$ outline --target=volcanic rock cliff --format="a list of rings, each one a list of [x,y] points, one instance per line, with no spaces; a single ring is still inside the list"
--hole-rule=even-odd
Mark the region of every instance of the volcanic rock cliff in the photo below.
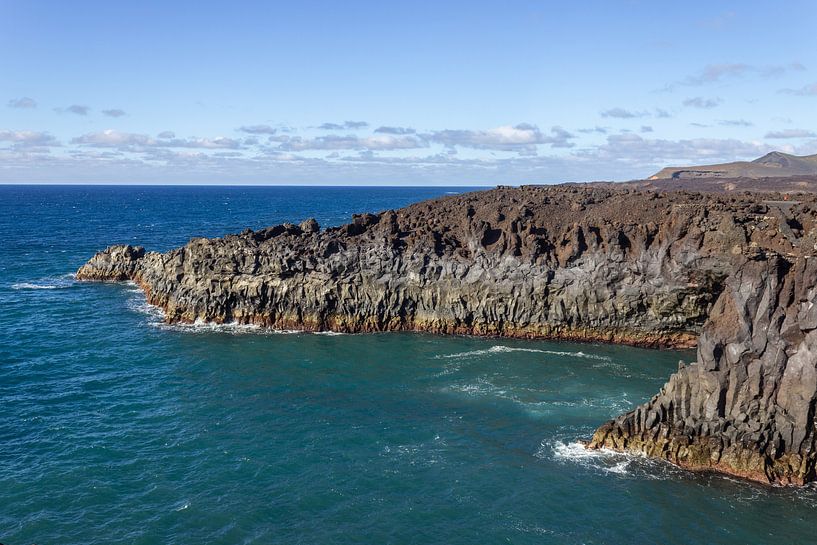
[[[807,258],[817,245],[817,201],[811,196],[788,202],[782,195],[710,194],[560,186],[505,188],[426,201],[400,210],[355,216],[349,225],[321,230],[313,220],[213,239],[193,239],[184,247],[161,254],[130,246],[113,246],[97,254],[77,272],[77,279],[105,281],[134,280],[144,289],[150,302],[164,309],[167,322],[235,322],[276,328],[354,332],[407,330],[446,333],[618,342],[649,346],[691,347],[702,330],[698,362],[680,370],[656,399],[599,429],[590,446],[645,452],[691,468],[709,468],[769,481],[798,483],[813,479],[813,440],[815,389],[799,378],[816,371],[807,311],[798,310],[810,293],[811,265]]]
[[[786,484],[801,484],[814,480],[817,455],[815,440],[815,407],[817,393],[817,259],[802,258],[790,261],[778,256],[759,256],[742,264],[727,282],[726,289],[716,303],[699,341],[696,362],[679,370],[654,398],[645,404],[599,428],[588,445],[592,448],[606,447],[663,458],[690,469],[711,469],[755,480]]]

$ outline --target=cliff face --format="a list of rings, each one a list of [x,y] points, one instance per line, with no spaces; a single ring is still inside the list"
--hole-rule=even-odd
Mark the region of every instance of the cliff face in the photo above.
[[[698,363],[678,372],[661,395],[646,405],[600,428],[590,445],[645,452],[689,467],[714,468],[755,478],[762,475],[776,482],[803,482],[814,473],[803,457],[812,436],[814,395],[802,389],[803,381],[790,375],[815,363],[807,339],[810,331],[791,301],[808,296],[809,260],[817,242],[817,202],[812,196],[795,203],[773,195],[719,195],[679,192],[662,193],[565,186],[499,189],[424,202],[396,211],[356,216],[351,224],[321,231],[313,220],[213,239],[193,239],[184,247],[161,254],[127,246],[113,246],[97,254],[77,272],[77,279],[104,281],[135,280],[145,291],[150,302],[164,309],[167,322],[251,323],[274,328],[355,332],[399,330],[630,343],[647,346],[693,347],[703,327]]]
[[[710,469],[765,482],[788,484],[801,484],[815,479],[815,407],[817,396],[817,258],[802,258],[791,262],[777,256],[745,262],[728,281],[725,290],[718,300],[699,340],[697,361],[674,374],[658,394],[645,404],[599,428],[588,445],[592,448],[607,447],[659,457],[692,469]]]
[[[692,346],[737,255],[750,250],[754,241],[790,252],[793,245],[777,231],[767,206],[753,202],[711,202],[695,194],[662,196],[646,193],[556,188],[522,188],[491,191],[421,203],[402,210],[359,216],[350,225],[320,231],[315,222],[281,226],[214,239],[195,239],[182,248],[162,254],[118,246],[99,253],[78,271],[78,278],[89,280],[135,280],[147,291],[150,302],[164,309],[168,323],[197,321],[250,323],[276,328],[354,332],[393,330],[610,341],[652,346]],[[756,233],[754,227],[763,223],[771,233]]]

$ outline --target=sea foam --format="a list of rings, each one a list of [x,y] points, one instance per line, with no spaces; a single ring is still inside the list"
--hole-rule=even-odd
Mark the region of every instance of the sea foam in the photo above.
[[[553,459],[563,462],[575,463],[588,468],[595,469],[608,473],[623,475],[630,475],[631,464],[637,459],[644,459],[643,456],[621,453],[608,449],[590,450],[578,441],[568,442],[555,441],[549,444],[543,444],[536,456],[541,458],[546,457],[549,450]]]
[[[52,284],[37,284],[24,282],[22,283],[16,283],[11,285],[11,288],[17,290],[39,290],[58,289],[65,286],[60,286]]]
[[[604,356],[589,354],[579,351],[562,351],[517,347],[512,347],[501,345],[496,345],[487,349],[483,349],[436,356],[439,359],[453,359],[484,356],[501,353],[523,352],[534,353],[567,357],[572,357],[596,360],[610,362],[611,358]]]
[[[22,282],[11,284],[10,288],[14,290],[50,290],[70,288],[76,284],[76,282],[73,274],[67,274],[56,277],[47,277],[42,279],[29,282]]]
[[[556,440],[551,442],[543,442],[535,456],[541,459],[552,459],[560,463],[571,464],[576,464],[590,470],[632,478],[655,480],[687,478],[693,478],[694,474],[683,470],[666,461],[649,457],[639,453],[624,453],[605,448],[597,449],[588,449],[581,443],[577,441],[568,442]]]

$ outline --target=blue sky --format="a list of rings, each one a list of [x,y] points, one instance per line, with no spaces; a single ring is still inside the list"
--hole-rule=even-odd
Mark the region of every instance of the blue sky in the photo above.
[[[749,159],[775,149],[801,154],[817,154],[817,2],[696,1],[448,2],[49,2],[0,0],[0,182],[453,185],[544,183],[574,180],[618,180],[645,177],[664,166]]]

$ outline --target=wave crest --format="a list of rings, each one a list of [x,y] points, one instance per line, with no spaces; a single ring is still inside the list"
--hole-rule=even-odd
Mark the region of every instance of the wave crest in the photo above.
[[[27,282],[12,283],[9,287],[14,290],[50,290],[71,288],[76,285],[76,282],[73,274],[67,274],[59,277],[48,277],[38,280]]]
[[[592,354],[588,354],[581,351],[565,351],[549,350],[519,347],[513,347],[502,345],[495,345],[490,348],[436,356],[437,359],[453,359],[482,356],[501,353],[523,352],[536,353],[559,356],[581,358],[608,362],[612,361],[610,357]]]

